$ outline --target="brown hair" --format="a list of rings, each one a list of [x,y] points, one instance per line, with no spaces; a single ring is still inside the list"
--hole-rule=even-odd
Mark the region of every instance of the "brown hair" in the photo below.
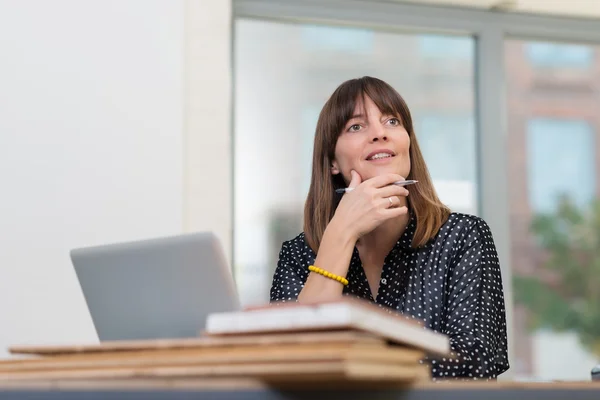
[[[361,78],[349,80],[341,84],[333,93],[322,109],[318,119],[314,142],[312,176],[304,211],[304,231],[307,242],[312,249],[317,252],[326,227],[333,216],[342,196],[335,193],[335,189],[344,187],[345,183],[341,174],[332,175],[330,168],[333,160],[337,140],[345,125],[352,116],[357,102],[367,96],[372,100],[382,113],[393,115],[400,119],[410,138],[409,152],[411,167],[409,175],[404,178],[419,180],[418,184],[411,187],[408,202],[409,209],[416,218],[417,225],[412,244],[413,248],[422,246],[435,236],[450,214],[450,210],[439,199],[434,188],[426,165],[415,136],[410,112],[403,98],[390,85],[379,79],[367,76]]]

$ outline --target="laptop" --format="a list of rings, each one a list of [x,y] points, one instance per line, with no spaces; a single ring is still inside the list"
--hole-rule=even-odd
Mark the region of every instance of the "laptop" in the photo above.
[[[69,253],[94,325],[100,341],[156,339],[197,337],[204,328],[207,316],[215,312],[237,311],[241,308],[232,273],[226,261],[222,247],[217,237],[211,231],[182,235],[75,249]]]

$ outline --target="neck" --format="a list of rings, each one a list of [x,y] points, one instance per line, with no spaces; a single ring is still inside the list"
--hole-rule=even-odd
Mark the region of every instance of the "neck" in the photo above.
[[[387,221],[386,221],[374,230],[360,238],[357,244],[360,253],[368,257],[368,258],[382,262],[389,253],[404,232],[410,218],[409,213]]]

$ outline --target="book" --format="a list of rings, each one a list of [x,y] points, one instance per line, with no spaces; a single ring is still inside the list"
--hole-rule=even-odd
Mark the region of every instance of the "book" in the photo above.
[[[419,321],[403,316],[393,310],[384,308],[364,300],[353,298],[347,298],[340,300],[315,304],[306,304],[286,302],[234,312],[222,312],[210,314],[207,319],[205,333],[212,336],[257,333],[327,330],[339,330],[343,329],[367,332],[383,338],[391,342],[417,348],[432,354],[446,356],[450,355],[450,344],[448,336],[427,328]]]
[[[322,342],[310,344],[294,343],[266,346],[247,345],[243,346],[193,348],[133,351],[126,354],[122,352],[80,353],[61,355],[24,360],[0,360],[0,379],[10,377],[11,374],[19,372],[36,372],[44,371],[129,368],[137,367],[146,368],[173,366],[230,365],[236,364],[285,363],[293,364],[314,362],[357,361],[383,365],[394,365],[417,366],[423,355],[421,351],[404,347],[392,346],[381,343]]]
[[[129,353],[134,352],[212,348],[232,348],[242,346],[254,346],[258,348],[264,348],[272,346],[291,344],[324,344],[328,345],[338,343],[369,344],[385,344],[383,340],[367,333],[340,331],[332,331],[330,332],[307,332],[299,334],[289,333],[278,333],[259,335],[254,334],[248,335],[222,336],[205,336],[189,338],[129,340],[114,340],[91,344],[25,345],[14,345],[9,347],[9,352],[14,355],[43,356],[47,357],[65,355],[105,353]],[[4,363],[1,359],[0,366]]]
[[[356,360],[334,360],[332,361],[322,361],[293,363],[287,362],[232,364],[176,365],[152,366],[133,366],[100,368],[50,369],[39,371],[16,371],[12,373],[0,373],[0,384],[7,382],[15,383],[19,381],[52,381],[56,382],[75,381],[91,382],[91,381],[116,379],[124,381],[134,379],[196,378],[200,384],[202,379],[219,377],[230,378],[253,378],[269,384],[277,383],[294,382],[305,384],[321,381],[340,384],[341,381],[366,382],[411,382],[427,380],[430,376],[428,367],[424,365],[383,364]]]

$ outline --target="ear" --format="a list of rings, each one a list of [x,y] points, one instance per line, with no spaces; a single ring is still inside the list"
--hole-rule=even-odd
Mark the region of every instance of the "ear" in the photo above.
[[[334,175],[340,174],[340,170],[338,165],[337,162],[333,161],[330,170],[331,170],[331,174]]]

